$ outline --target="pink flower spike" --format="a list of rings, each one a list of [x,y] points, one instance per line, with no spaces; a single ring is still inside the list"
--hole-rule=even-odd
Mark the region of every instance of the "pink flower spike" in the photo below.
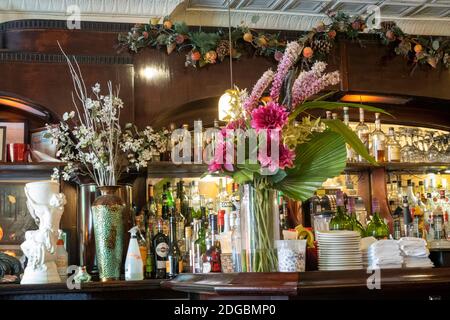
[[[258,103],[264,92],[270,84],[272,81],[274,76],[274,72],[273,71],[269,69],[263,75],[258,81],[255,85],[250,95],[246,100],[244,103],[244,110],[246,110],[249,114],[256,106],[257,108]]]
[[[298,42],[292,41],[287,44],[285,52],[278,66],[276,76],[275,74],[270,94],[273,101],[278,101],[278,100],[283,82],[289,70],[294,64],[298,58],[301,52],[302,48]]]

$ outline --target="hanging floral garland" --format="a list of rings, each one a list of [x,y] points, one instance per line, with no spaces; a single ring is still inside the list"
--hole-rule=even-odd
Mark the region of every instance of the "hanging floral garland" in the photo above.
[[[244,25],[233,28],[231,37],[233,46],[231,52],[228,33],[221,30],[212,32],[198,31],[191,31],[184,22],[172,22],[169,17],[165,17],[161,26],[158,18],[152,18],[149,24],[137,24],[126,34],[119,34],[119,47],[136,53],[145,47],[166,48],[167,53],[180,52],[187,52],[185,66],[200,67],[220,62],[231,55],[234,59],[239,59],[244,53],[272,57],[278,62],[283,55],[287,41],[278,33],[271,33],[252,29]],[[441,64],[447,68],[450,68],[450,39],[440,37],[436,38],[424,36],[413,36],[405,34],[394,22],[382,22],[379,29],[368,29],[369,20],[361,16],[350,16],[342,12],[329,12],[331,22],[327,24],[321,22],[316,27],[302,35],[298,40],[303,44],[302,57],[302,63],[310,65],[317,61],[323,61],[327,59],[337,39],[348,39],[359,41],[361,33],[368,33],[377,35],[383,44],[393,48],[395,54],[403,56],[413,65],[413,70],[420,64],[427,64],[434,68]],[[254,17],[251,22],[256,23],[259,17]]]

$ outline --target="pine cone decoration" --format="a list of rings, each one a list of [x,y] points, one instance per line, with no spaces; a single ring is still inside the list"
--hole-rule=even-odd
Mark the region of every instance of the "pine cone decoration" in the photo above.
[[[393,21],[385,21],[381,22],[381,28],[384,33],[385,33],[389,30],[392,30],[396,25],[397,24]]]
[[[227,40],[221,40],[218,45],[216,49],[217,55],[220,61],[223,61],[225,57],[229,55],[230,53],[230,48],[229,41]]]
[[[330,41],[317,39],[312,42],[312,48],[314,52],[317,52],[321,54],[325,54],[325,55],[330,53],[332,47],[332,43]]]

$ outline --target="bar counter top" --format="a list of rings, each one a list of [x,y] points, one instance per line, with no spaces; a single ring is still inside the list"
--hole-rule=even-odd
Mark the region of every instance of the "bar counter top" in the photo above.
[[[69,289],[66,283],[38,284],[27,285],[13,284],[0,284],[0,300],[29,300],[33,299],[40,300],[93,300],[116,299],[186,299],[188,294],[175,291],[161,287],[162,280],[152,279],[151,280],[133,281],[122,281],[94,282],[82,283],[80,289]]]
[[[402,269],[379,270],[379,272],[369,272],[365,270],[343,271],[316,271],[300,273],[256,273],[202,274],[183,274],[171,281],[163,282],[162,286],[177,291],[187,292],[194,299],[233,299],[237,298],[256,299],[323,299],[330,298],[341,299],[345,298],[356,299],[450,299],[450,268],[405,268]]]
[[[428,269],[413,268],[409,269],[392,269],[369,273],[365,270],[345,271],[316,271],[300,273],[229,273],[207,274],[182,274],[170,281],[153,280],[133,281],[92,282],[82,284],[80,289],[69,289],[65,283],[36,285],[0,284],[0,299],[73,299],[84,300],[107,299],[252,299],[260,300],[267,299],[369,299],[450,299],[450,268],[432,268]]]

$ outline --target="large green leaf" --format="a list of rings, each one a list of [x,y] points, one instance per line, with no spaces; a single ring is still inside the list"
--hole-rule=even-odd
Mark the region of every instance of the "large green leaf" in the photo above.
[[[372,164],[377,165],[376,161],[369,153],[367,149],[361,141],[354,131],[347,127],[341,120],[335,119],[324,119],[323,122],[333,131],[341,135],[354,151]]]
[[[387,112],[382,109],[375,107],[361,104],[351,103],[325,101],[317,100],[312,101],[307,101],[300,105],[298,105],[290,115],[289,118],[291,121],[296,119],[299,114],[307,110],[314,109],[319,109],[332,110],[345,107],[362,108],[368,111],[382,113],[386,114],[391,116],[391,114]]]
[[[290,198],[303,201],[311,197],[316,190],[322,185],[325,180],[340,175],[345,168],[346,164],[346,148],[344,138],[338,133],[331,131],[326,131],[312,136],[311,140],[306,143],[299,145],[296,150],[295,168],[286,170],[287,176],[281,181],[275,184],[275,188],[281,191]]]

